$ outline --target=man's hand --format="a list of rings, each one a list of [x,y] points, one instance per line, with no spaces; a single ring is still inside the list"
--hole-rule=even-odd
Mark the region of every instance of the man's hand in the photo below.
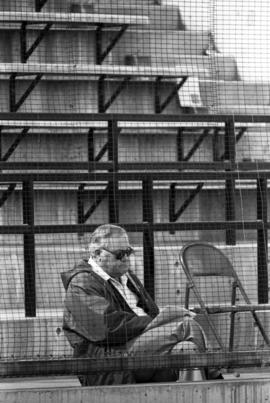
[[[193,318],[197,315],[195,313],[188,310],[183,307],[175,305],[168,305],[161,309],[160,308],[160,312],[158,315],[153,321],[149,323],[145,330],[148,330],[152,328],[156,327],[172,322],[179,322],[183,321],[185,317],[188,317]]]
[[[164,317],[166,317],[166,314],[169,320],[183,319],[184,316],[188,316],[192,318],[193,318],[197,315],[195,313],[181,306],[173,305],[169,305],[167,306],[166,306],[160,310],[160,313],[164,314]]]

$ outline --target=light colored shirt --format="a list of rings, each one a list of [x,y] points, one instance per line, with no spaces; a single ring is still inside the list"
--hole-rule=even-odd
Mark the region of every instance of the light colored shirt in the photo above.
[[[127,284],[129,277],[129,273],[125,274],[120,277],[121,282],[112,277],[107,273],[97,264],[95,260],[90,257],[89,261],[88,262],[91,266],[93,271],[103,279],[106,281],[110,280],[111,284],[115,287],[122,296],[134,313],[139,316],[145,316],[146,314],[143,309],[137,306],[138,300],[138,298],[136,294],[135,294],[128,288]]]

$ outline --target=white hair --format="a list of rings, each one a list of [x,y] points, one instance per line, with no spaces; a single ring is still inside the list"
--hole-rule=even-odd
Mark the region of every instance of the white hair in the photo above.
[[[126,232],[122,227],[111,224],[107,224],[97,227],[96,230],[90,235],[89,250],[90,254],[94,254],[95,251],[98,250],[103,247],[107,247],[108,243],[108,239],[109,240],[111,236],[116,235],[122,236],[125,235],[128,239],[128,236]]]

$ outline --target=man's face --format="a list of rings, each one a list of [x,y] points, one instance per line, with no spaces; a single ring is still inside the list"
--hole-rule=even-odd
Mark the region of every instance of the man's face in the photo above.
[[[130,266],[130,256],[124,255],[121,259],[117,259],[115,255],[110,252],[122,251],[120,250],[126,251],[130,247],[129,243],[128,236],[123,234],[124,235],[113,235],[109,238],[104,246],[105,249],[100,249],[99,261],[98,262],[102,269],[112,277],[118,278],[124,274],[129,270]]]

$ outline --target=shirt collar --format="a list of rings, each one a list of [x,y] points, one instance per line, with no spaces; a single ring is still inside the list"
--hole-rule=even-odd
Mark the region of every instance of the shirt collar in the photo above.
[[[93,271],[106,281],[110,280],[119,283],[116,279],[112,277],[102,269],[92,257],[90,257],[88,261],[88,262],[91,266]],[[125,274],[120,277],[122,286],[123,285],[126,285],[128,280],[128,276]]]

